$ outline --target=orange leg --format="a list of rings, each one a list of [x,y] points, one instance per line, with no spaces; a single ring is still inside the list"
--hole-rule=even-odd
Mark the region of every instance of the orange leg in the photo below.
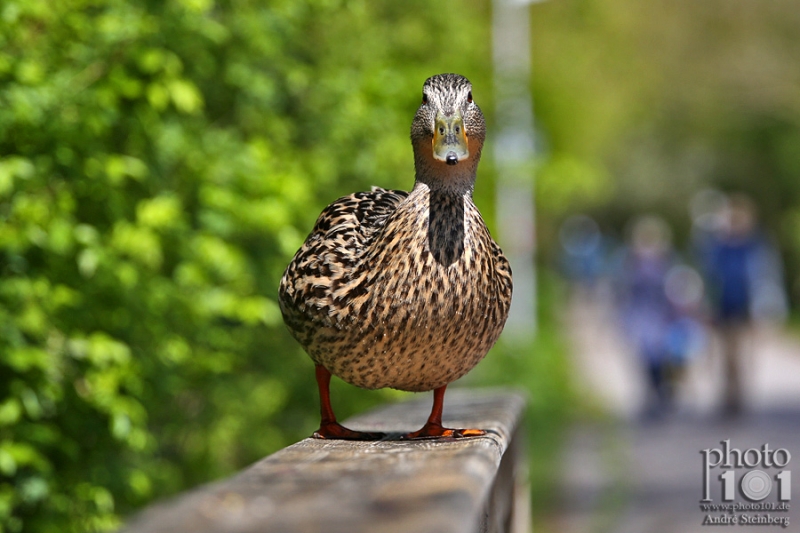
[[[401,439],[405,440],[435,438],[440,437],[461,438],[468,437],[481,436],[487,433],[485,430],[477,429],[458,429],[444,428],[442,425],[442,419],[443,403],[446,385],[434,390],[434,395],[432,411],[427,422],[420,430],[404,435]]]
[[[311,437],[321,439],[365,440],[378,440],[386,436],[381,433],[375,433],[354,431],[347,428],[338,423],[334,414],[330,400],[330,392],[329,388],[331,376],[330,372],[321,365],[316,365],[316,378],[320,395],[321,417],[320,427]]]

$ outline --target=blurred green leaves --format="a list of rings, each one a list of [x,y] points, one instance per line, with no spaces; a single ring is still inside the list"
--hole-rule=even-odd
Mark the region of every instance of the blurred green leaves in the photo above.
[[[374,185],[409,189],[414,178],[408,131],[423,80],[436,72],[459,71],[473,78],[488,104],[485,8],[482,2],[453,3],[446,21],[420,0],[406,3],[329,0],[220,1],[28,0],[0,4],[0,531],[101,531],[118,527],[122,515],[152,499],[228,473],[311,432],[319,416],[311,363],[284,330],[275,296],[280,275],[324,205],[342,195]],[[394,394],[364,393],[334,383],[336,405],[342,416]],[[452,46],[441,46],[441,35],[458,26]]]
[[[792,220],[800,200],[800,100],[797,96],[798,32],[800,13],[792,0],[774,0],[768,7],[757,3],[711,0],[701,3],[685,0],[641,3],[634,0],[570,0],[540,4],[532,18],[534,82],[537,115],[553,155],[542,170],[540,191],[543,211],[589,210],[601,219],[602,226],[620,229],[630,217],[652,209],[667,217],[679,233],[689,234],[688,202],[696,191],[709,187],[744,192],[757,201],[766,230],[779,240],[787,260],[787,273],[796,296],[800,298],[800,253]],[[550,184],[559,183],[551,195]]]
[[[604,204],[610,200],[615,190],[614,183],[605,166],[598,163],[592,163],[573,154],[567,153],[552,154],[544,160],[536,172],[536,191],[539,202],[540,210],[544,216],[559,216],[581,207],[594,206]]]

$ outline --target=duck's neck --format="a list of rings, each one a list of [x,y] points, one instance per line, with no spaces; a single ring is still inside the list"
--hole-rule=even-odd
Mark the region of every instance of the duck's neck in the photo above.
[[[475,154],[465,160],[453,165],[448,165],[443,162],[434,160],[430,154],[420,150],[415,152],[415,171],[416,175],[415,188],[421,184],[433,192],[439,192],[456,196],[472,196],[480,153]]]
[[[439,174],[434,176],[416,173],[415,188],[424,187],[428,189],[433,193],[438,193],[452,196],[471,197],[474,189],[475,175],[454,175],[450,174],[444,175]]]

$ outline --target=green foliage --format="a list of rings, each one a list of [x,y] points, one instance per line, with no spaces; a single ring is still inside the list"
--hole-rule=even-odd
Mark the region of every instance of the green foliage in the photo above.
[[[679,230],[689,226],[687,204],[692,194],[705,186],[745,192],[757,201],[765,227],[781,244],[787,260],[787,272],[796,302],[800,301],[800,248],[797,237],[797,214],[800,207],[800,101],[796,94],[796,66],[800,60],[797,28],[800,13],[792,0],[774,0],[767,6],[751,2],[706,1],[566,0],[536,6],[533,18],[536,114],[548,139],[553,158],[545,166],[539,185],[544,211],[556,215],[576,210],[592,210],[609,226],[620,228],[630,217],[652,209],[668,217]],[[562,180],[575,193],[552,195],[548,185]],[[558,158],[572,163],[554,167],[550,164]]]
[[[276,301],[278,278],[324,204],[339,196],[375,184],[408,189],[413,179],[408,130],[424,78],[439,71],[458,71],[472,77],[478,87],[488,87],[485,5],[451,2],[448,17],[420,0],[405,3],[325,0],[223,1],[27,0],[0,4],[0,437],[0,531],[98,531],[116,528],[122,515],[152,499],[228,473],[311,432],[319,416],[311,363],[284,330]],[[392,395],[363,393],[336,385],[334,400],[343,415]]]
[[[597,164],[592,164],[587,160],[566,151],[548,156],[536,171],[536,191],[540,209],[540,216],[558,216],[584,206],[592,206],[608,202],[612,197],[614,190],[614,183],[604,166]]]

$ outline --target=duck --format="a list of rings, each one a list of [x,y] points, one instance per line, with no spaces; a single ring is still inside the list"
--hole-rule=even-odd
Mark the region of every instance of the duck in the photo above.
[[[372,440],[385,438],[384,434],[351,430],[338,423],[330,399],[331,375],[363,389],[389,388],[415,392],[433,391],[433,404],[429,418],[421,429],[401,436],[405,439],[456,438],[484,436],[487,431],[477,428],[458,429],[442,427],[442,416],[446,386],[468,373],[481,361],[500,336],[509,313],[513,288],[510,264],[491,235],[473,199],[477,170],[486,135],[486,121],[472,94],[472,85],[466,77],[456,74],[438,74],[423,83],[421,102],[410,125],[415,171],[414,187],[408,192],[377,187],[340,198],[323,209],[307,239],[291,260],[280,282],[279,303],[288,330],[313,361],[320,400],[321,422],[314,439]]]

